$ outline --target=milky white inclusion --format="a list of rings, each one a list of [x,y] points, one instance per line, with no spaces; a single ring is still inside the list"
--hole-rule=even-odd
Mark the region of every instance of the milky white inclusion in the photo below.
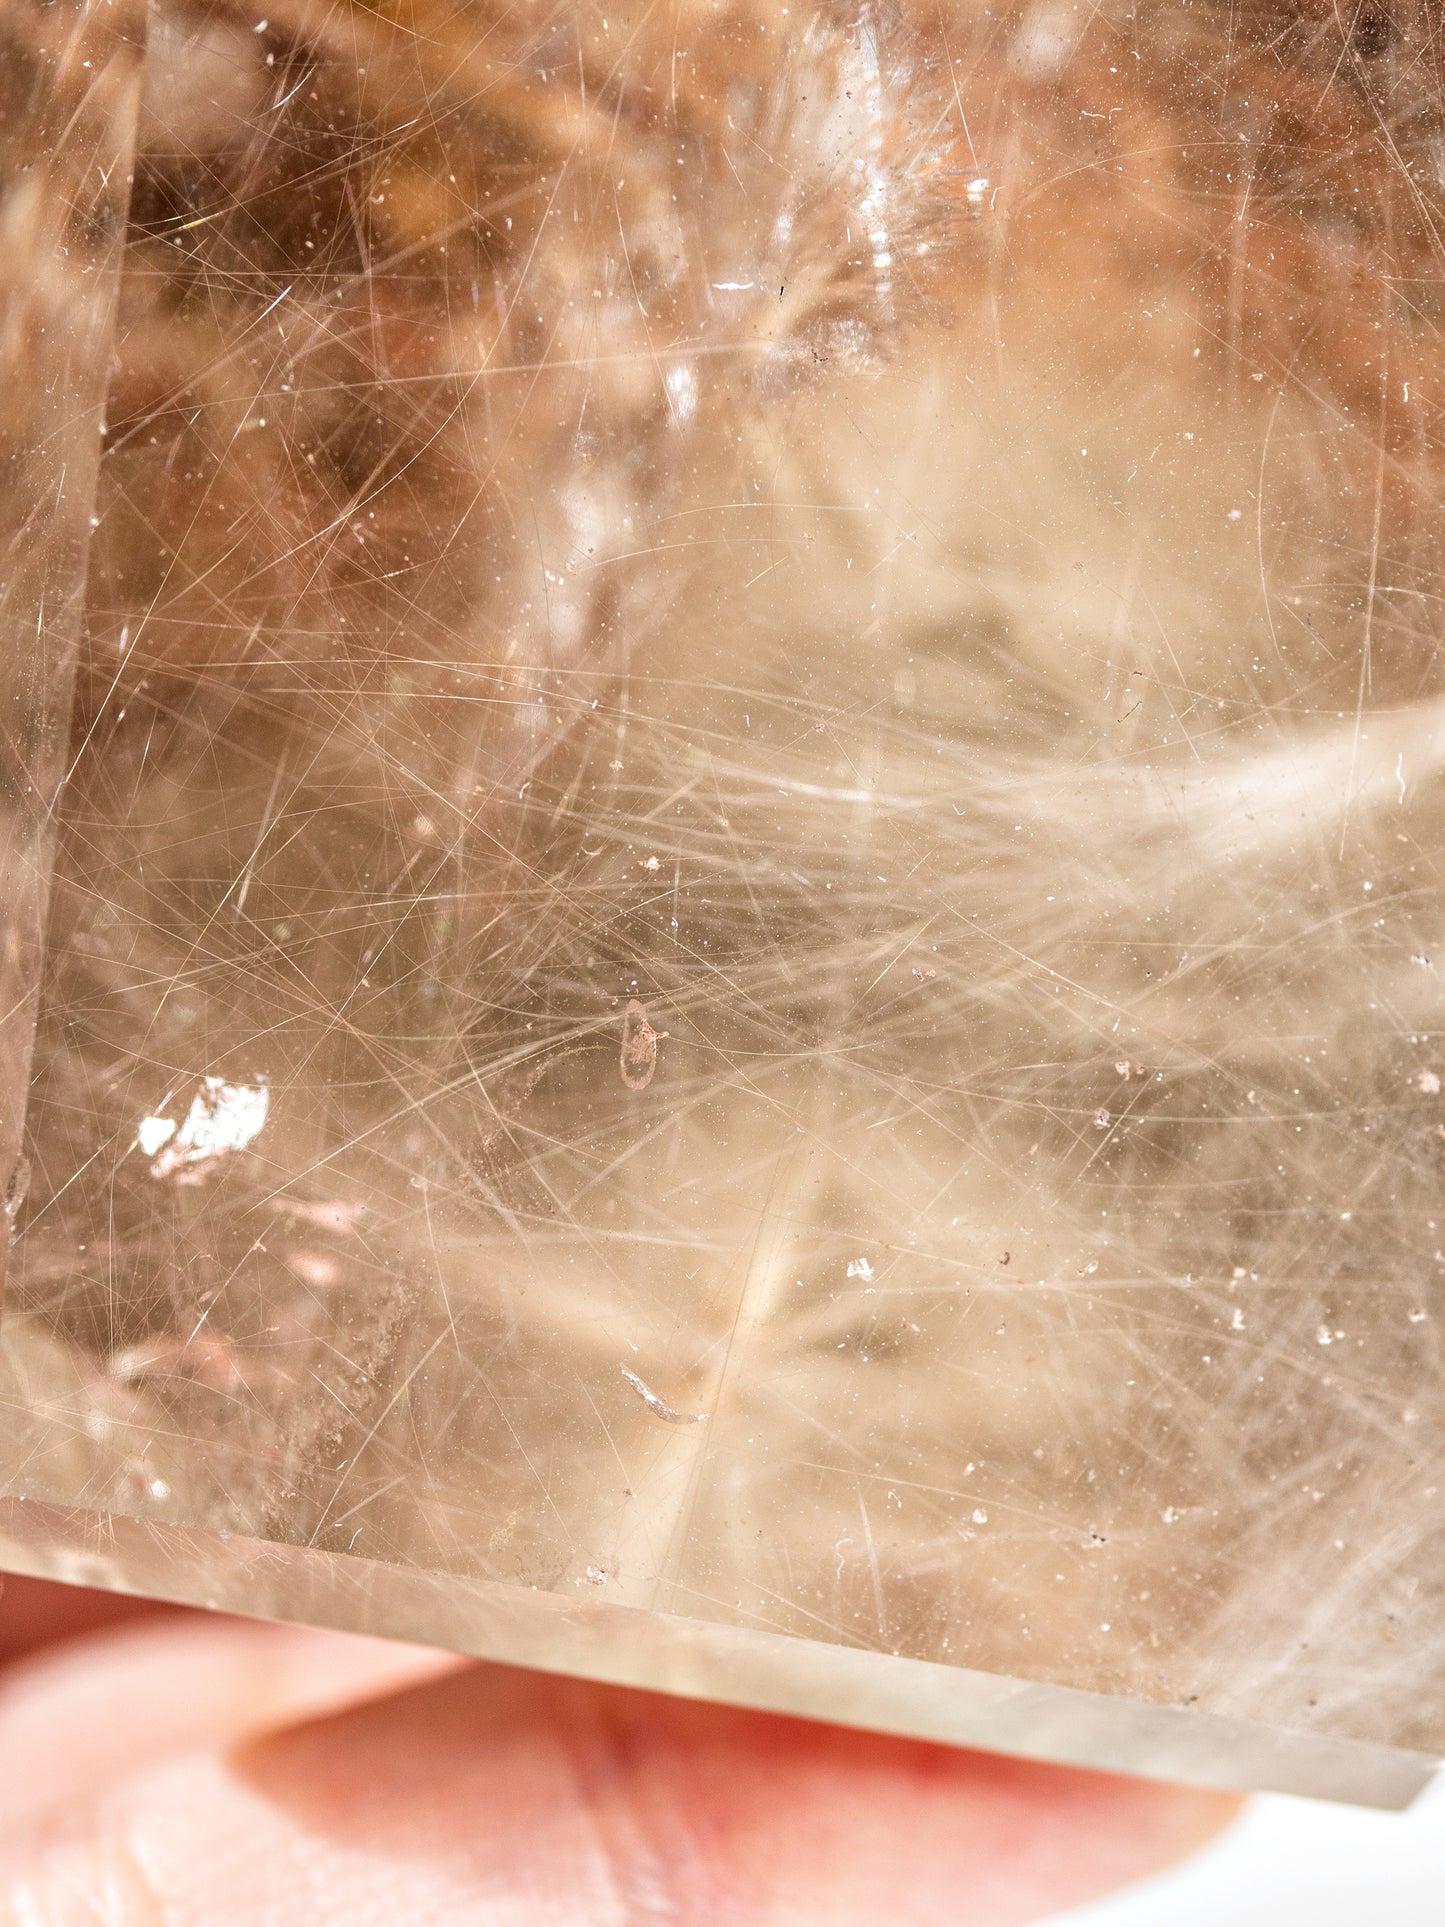
[[[269,1090],[265,1084],[236,1084],[214,1076],[206,1076],[184,1119],[179,1123],[156,1114],[142,1119],[137,1129],[137,1142],[142,1153],[152,1158],[151,1173],[159,1178],[247,1147],[265,1126],[269,1107]]]

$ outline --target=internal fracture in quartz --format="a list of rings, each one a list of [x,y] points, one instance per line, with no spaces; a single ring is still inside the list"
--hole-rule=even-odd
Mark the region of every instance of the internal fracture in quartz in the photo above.
[[[2,1320],[5,1491],[27,1499],[263,1541],[1424,1752],[1445,1748],[1445,1419],[1440,1410],[1444,683],[1440,672],[1442,67],[1437,20],[1409,0],[1343,16],[1310,0],[1064,9],[1045,4],[505,6],[162,5],[152,34],[30,1125],[35,1172]]]

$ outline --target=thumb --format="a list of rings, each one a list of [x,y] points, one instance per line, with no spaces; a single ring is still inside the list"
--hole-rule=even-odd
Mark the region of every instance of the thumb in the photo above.
[[[959,1927],[1014,1927],[1136,1879],[1186,1853],[1227,1820],[1233,1804],[1217,1796],[1038,1766],[484,1665],[235,1747],[154,1765],[115,1785],[62,1827],[15,1840],[0,1853],[0,1920],[69,1924],[82,1896],[110,1896],[107,1921],[189,1927],[349,1927],[372,1919],[396,1927],[548,1927],[680,1922],[690,1927]]]

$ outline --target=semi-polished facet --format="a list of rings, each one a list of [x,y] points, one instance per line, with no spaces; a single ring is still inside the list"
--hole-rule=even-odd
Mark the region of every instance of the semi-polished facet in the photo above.
[[[11,1230],[25,1203],[30,1167],[21,1147],[56,793],[63,772],[104,406],[111,365],[117,279],[123,242],[140,74],[142,12],[121,0],[80,7],[69,0],[17,0],[0,15],[0,1210],[0,1290]]]

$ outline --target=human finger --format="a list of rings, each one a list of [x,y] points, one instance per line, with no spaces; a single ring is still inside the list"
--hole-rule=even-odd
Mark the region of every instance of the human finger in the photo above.
[[[110,1895],[116,1921],[163,1919],[180,1927],[257,1927],[295,1920],[314,1927],[384,1918],[390,1927],[529,1927],[684,1920],[692,1927],[959,1927],[1014,1927],[1139,1877],[1183,1855],[1228,1819],[1232,1804],[1217,1796],[997,1758],[485,1665],[240,1745],[151,1765],[117,1783],[65,1821],[0,1848],[0,1917],[69,1922],[73,1895]]]
[[[43,1649],[0,1672],[0,1834],[11,1834],[82,1806],[108,1788],[159,1761],[200,1748],[222,1748],[258,1731],[317,1715],[458,1666],[453,1656],[394,1642],[176,1610],[161,1611]]]
[[[47,1645],[121,1621],[152,1616],[162,1609],[154,1601],[61,1584],[13,1574],[0,1574],[0,1665]]]

